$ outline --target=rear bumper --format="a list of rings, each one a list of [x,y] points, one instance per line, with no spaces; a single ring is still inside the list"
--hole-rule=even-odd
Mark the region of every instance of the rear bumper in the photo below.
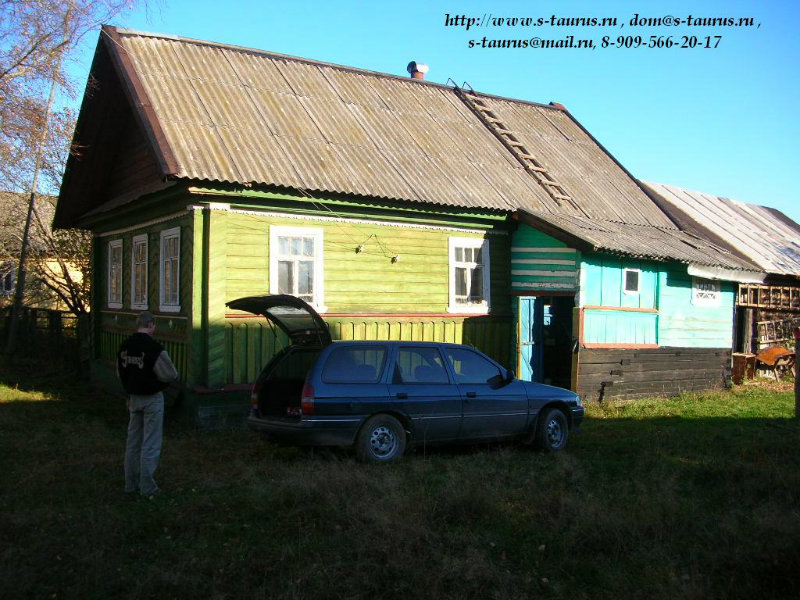
[[[251,429],[262,432],[281,440],[299,445],[326,446],[349,446],[353,444],[357,433],[364,419],[355,417],[343,417],[307,416],[297,419],[278,417],[261,417],[251,412],[247,420],[248,425]]]

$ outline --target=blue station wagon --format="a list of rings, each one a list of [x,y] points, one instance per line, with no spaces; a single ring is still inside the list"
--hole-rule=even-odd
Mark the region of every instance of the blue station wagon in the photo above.
[[[307,302],[293,296],[275,295],[240,298],[227,304],[231,308],[263,315],[286,333],[291,342],[265,365],[252,390],[249,427],[300,445],[354,446],[359,460],[366,462],[387,462],[400,458],[408,446],[509,439],[518,439],[550,452],[565,449],[570,431],[579,427],[585,413],[578,396],[569,390],[518,380],[514,374],[471,346],[445,343],[398,341],[332,341],[325,322]]]

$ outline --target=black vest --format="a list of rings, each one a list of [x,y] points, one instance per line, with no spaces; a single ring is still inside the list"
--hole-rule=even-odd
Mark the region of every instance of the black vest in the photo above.
[[[164,349],[159,343],[146,333],[136,332],[120,346],[117,357],[118,370],[123,387],[128,394],[143,395],[153,394],[166,388],[168,384],[158,380],[153,371],[154,366],[159,356]]]

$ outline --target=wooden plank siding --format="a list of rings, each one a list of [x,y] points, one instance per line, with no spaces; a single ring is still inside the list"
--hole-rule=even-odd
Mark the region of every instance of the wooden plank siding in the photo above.
[[[709,348],[730,348],[732,344],[735,284],[721,281],[719,303],[714,307],[693,304],[692,288],[693,282],[684,264],[634,260],[601,254],[584,256],[582,263],[580,299],[580,308],[582,312],[582,342],[589,345],[616,345]],[[624,269],[636,269],[640,271],[640,290],[637,295],[623,292]]]
[[[509,291],[510,236],[502,231],[496,234],[464,228],[426,226],[340,218],[301,218],[232,209],[228,214],[227,245],[226,302],[243,296],[269,294],[269,262],[270,226],[321,229],[323,234],[324,283],[325,291],[323,316],[334,340],[391,340],[445,341],[473,345],[506,365],[513,364],[510,354],[512,325]],[[490,256],[491,315],[449,315],[449,241],[451,237],[489,240]],[[281,334],[277,336],[262,317],[251,318],[235,313],[229,315],[225,330],[225,344],[228,360],[225,380],[227,384],[251,383],[264,363],[286,343]]]
[[[189,311],[192,300],[192,237],[191,216],[185,213],[142,226],[110,231],[94,238],[96,260],[94,266],[94,299],[93,314],[95,335],[94,358],[114,363],[117,350],[122,341],[135,330],[136,317],[143,308],[132,307],[132,239],[146,233],[148,245],[147,309],[156,316],[156,331],[155,338],[166,347],[183,380],[189,373],[190,360],[189,343],[192,333]],[[159,313],[160,281],[160,239],[161,231],[180,227],[180,268],[179,289],[180,311],[175,313]],[[108,267],[108,243],[117,240],[122,240],[122,309],[109,309],[107,302]]]
[[[393,317],[388,315],[381,317],[325,317],[333,340],[384,340],[437,341],[466,344],[479,348],[506,366],[510,363],[509,346],[513,324],[510,317],[479,316],[475,317]],[[279,330],[271,328],[264,318],[230,318],[225,329],[225,346],[229,360],[226,380],[228,384],[252,383],[267,360],[288,343],[285,335]]]
[[[657,333],[658,322],[657,303],[659,264],[650,262],[602,254],[584,256],[581,265],[581,281],[580,300],[582,343],[587,346],[605,346],[626,345],[640,347],[654,346],[658,344]],[[639,271],[639,292],[634,294],[624,292],[625,269],[633,269]]]
[[[229,219],[227,288],[226,297],[228,301],[243,296],[269,293],[269,227],[274,226],[322,229],[324,242],[325,305],[332,313],[443,313],[447,311],[449,275],[448,241],[450,237],[481,238],[488,235],[490,250],[492,311],[511,312],[508,296],[509,276],[509,236],[464,230],[383,223],[341,219],[333,220],[299,219],[273,215],[231,211]],[[392,262],[392,256],[399,256],[398,262]],[[355,252],[359,246],[363,246],[362,252]]]
[[[623,397],[627,399],[657,395],[674,395],[682,392],[718,389],[728,385],[731,373],[731,349],[683,348],[663,348],[628,350],[604,349],[583,349],[578,354],[578,381],[576,392],[589,401]]]
[[[707,348],[732,348],[733,342],[734,312],[736,292],[736,283],[721,281],[720,300],[718,306],[699,306],[694,304],[692,298],[692,277],[687,274],[685,266],[677,264],[664,265],[659,275],[659,318],[658,341],[661,346]]]
[[[511,283],[512,293],[523,294],[541,292],[568,292],[577,290],[580,261],[580,252],[553,238],[527,225],[521,224],[513,234],[511,248]]]

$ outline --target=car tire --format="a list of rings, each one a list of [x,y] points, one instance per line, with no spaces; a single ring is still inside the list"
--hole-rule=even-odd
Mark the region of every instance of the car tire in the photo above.
[[[396,460],[403,456],[406,446],[406,433],[400,422],[389,414],[379,414],[372,417],[362,426],[356,441],[356,454],[359,461],[369,463],[384,463]]]
[[[562,450],[566,447],[569,435],[569,427],[567,418],[563,411],[557,408],[551,408],[546,411],[538,421],[535,442],[536,447],[547,452],[553,452]]]

